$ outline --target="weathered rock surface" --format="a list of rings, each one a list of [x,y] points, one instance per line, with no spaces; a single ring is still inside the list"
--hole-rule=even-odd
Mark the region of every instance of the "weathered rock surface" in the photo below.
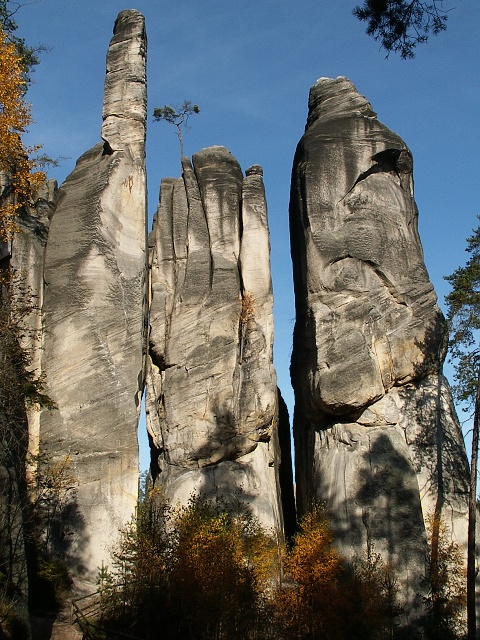
[[[77,501],[78,513],[67,552],[77,578],[84,574],[87,579],[94,578],[122,526],[132,514],[136,503],[138,474],[137,427],[143,382],[144,327],[145,323],[146,233],[145,127],[146,123],[146,36],[143,16],[133,9],[119,13],[108,52],[103,112],[102,141],[85,153],[60,189],[56,209],[51,222],[46,251],[44,312],[45,324],[43,365],[49,394],[59,410],[41,412],[40,436],[45,448],[55,459],[68,456],[78,483]]]
[[[40,310],[43,296],[43,271],[44,253],[56,186],[53,180],[41,187],[35,197],[32,206],[22,207],[18,212],[15,223],[15,234],[8,240],[0,240],[0,272],[2,279],[0,287],[0,351],[2,358],[2,368],[0,374],[0,556],[2,560],[2,572],[11,584],[10,591],[14,594],[15,612],[25,626],[29,628],[28,603],[31,599],[28,560],[31,556],[27,550],[31,543],[27,534],[31,525],[31,512],[26,483],[30,469],[28,453],[38,454],[38,411],[25,404],[23,392],[23,368],[19,350],[19,345],[28,363],[28,369],[38,377],[41,373],[40,365],[42,326]],[[11,198],[11,183],[8,175],[0,172],[0,201]]]
[[[265,196],[261,167],[250,167],[244,179],[240,166],[225,147],[211,147],[193,155],[193,168],[188,159],[183,159],[183,178],[162,180],[160,202],[150,240],[150,339],[147,378],[147,425],[151,439],[155,481],[171,501],[185,503],[193,492],[226,498],[240,492],[264,524],[280,529],[282,520],[278,484],[279,447],[277,434],[279,414],[275,373],[272,362],[273,327],[269,237]]]
[[[57,192],[57,184],[55,180],[50,180],[45,184],[41,186],[35,196],[33,206],[20,210],[18,221],[18,230],[14,237],[11,253],[10,265],[15,272],[18,282],[22,283],[19,293],[31,302],[31,312],[25,318],[24,346],[29,354],[30,366],[39,377],[42,372],[41,363],[43,338],[42,331],[43,326],[41,310],[43,305],[44,285],[44,266],[45,252],[49,226],[55,207],[55,200]],[[29,443],[29,453],[34,456],[38,455],[39,451],[40,412],[36,409],[27,407]]]
[[[425,515],[439,509],[462,544],[464,536],[468,466],[461,434],[447,382],[441,377],[446,341],[444,321],[425,267],[417,227],[417,210],[413,197],[412,156],[405,143],[378,120],[371,106],[346,78],[320,78],[311,90],[306,131],[298,146],[293,167],[290,212],[291,240],[297,312],[291,370],[296,399],[294,425],[296,452],[297,504],[301,513],[314,498],[328,501],[334,526],[345,554],[361,553],[371,543],[397,566],[411,602],[420,593],[425,561]]]

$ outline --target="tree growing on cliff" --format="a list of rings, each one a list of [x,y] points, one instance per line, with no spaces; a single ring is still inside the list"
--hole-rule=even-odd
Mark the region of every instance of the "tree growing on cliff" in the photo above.
[[[193,104],[191,101],[185,100],[181,105],[165,105],[161,107],[154,108],[153,116],[155,121],[165,121],[176,126],[176,133],[179,141],[180,149],[180,158],[184,158],[184,153],[183,138],[185,134],[189,129],[188,122],[190,117],[194,114],[198,114],[200,110],[197,104]]]
[[[364,0],[363,5],[354,7],[353,14],[361,21],[367,22],[366,34],[381,42],[381,46],[387,53],[387,57],[392,52],[398,52],[403,59],[414,58],[416,45],[427,42],[430,33],[436,35],[445,30],[447,25],[447,11],[443,9],[443,0],[433,0],[433,2],[426,2],[419,0]]]
[[[467,613],[468,639],[473,640],[476,636],[476,608],[475,585],[476,569],[475,565],[476,527],[476,497],[480,419],[480,286],[480,225],[474,231],[472,236],[468,238],[466,251],[471,254],[465,266],[457,268],[453,274],[445,277],[452,287],[451,291],[446,297],[448,312],[447,316],[451,330],[450,345],[450,354],[455,368],[453,392],[457,400],[464,403],[464,410],[468,411],[473,409],[473,428],[470,479],[467,566]]]

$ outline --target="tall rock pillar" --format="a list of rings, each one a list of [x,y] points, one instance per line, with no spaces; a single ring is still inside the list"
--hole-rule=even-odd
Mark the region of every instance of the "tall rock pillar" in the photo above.
[[[66,551],[77,577],[94,578],[118,532],[134,511],[137,496],[138,466],[137,427],[143,383],[144,306],[146,269],[146,186],[145,163],[146,89],[146,36],[143,16],[134,9],[119,13],[108,51],[103,111],[102,141],[84,154],[59,191],[57,207],[52,219],[46,248],[44,313],[45,323],[43,366],[49,395],[59,409],[41,414],[40,433],[43,448],[55,459],[68,456],[73,474],[78,480],[76,517]]]
[[[415,611],[415,595],[422,592],[426,553],[425,521],[429,514],[441,515],[461,546],[465,541],[468,465],[461,433],[442,368],[446,347],[445,323],[425,267],[417,227],[417,211],[413,196],[412,157],[404,142],[378,120],[369,103],[346,78],[320,78],[310,91],[307,129],[297,148],[292,175],[290,218],[296,304],[296,318],[291,373],[295,394],[294,432],[296,451],[297,504],[301,513],[316,499],[327,503],[339,545],[348,557],[373,547],[395,566],[411,611]]]
[[[225,147],[211,147],[193,155],[193,167],[186,157],[183,162],[183,179],[164,179],[161,188],[161,197],[150,241],[150,334],[147,376],[147,425],[151,439],[153,471],[156,483],[173,503],[186,503],[192,493],[221,498],[238,497],[246,501],[263,524],[281,531],[282,521],[278,484],[279,445],[278,440],[278,406],[276,376],[273,366],[273,300],[269,262],[270,252],[265,195],[261,167],[251,167],[244,178],[236,160]]]

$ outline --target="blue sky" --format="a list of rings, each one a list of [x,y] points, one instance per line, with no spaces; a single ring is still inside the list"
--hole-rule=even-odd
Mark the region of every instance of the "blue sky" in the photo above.
[[[293,397],[288,379],[294,311],[288,225],[290,175],[295,147],[305,128],[309,87],[321,76],[347,76],[372,104],[380,120],[402,137],[413,152],[416,201],[419,209],[419,226],[427,267],[441,303],[448,288],[442,277],[466,261],[465,241],[480,214],[480,2],[476,0],[445,0],[445,8],[456,7],[449,13],[448,30],[418,48],[415,60],[404,61],[392,54],[388,59],[375,41],[365,35],[364,26],[351,15],[357,0],[235,0],[174,0],[139,0],[129,6],[119,0],[27,0],[17,15],[18,33],[32,45],[43,44],[51,48],[34,74],[34,82],[28,93],[35,122],[26,141],[44,144],[44,151],[52,157],[69,157],[49,174],[61,182],[73,168],[77,158],[100,139],[101,111],[106,52],[117,13],[124,8],[136,8],[145,14],[148,38],[148,78],[149,112],[147,159],[150,219],[156,207],[161,177],[179,175],[179,152],[174,130],[165,123],[152,123],[153,107],[193,100],[201,109],[184,141],[187,156],[208,145],[226,145],[244,168],[257,163],[263,166],[269,213],[275,305],[275,360],[280,388],[293,412]]]

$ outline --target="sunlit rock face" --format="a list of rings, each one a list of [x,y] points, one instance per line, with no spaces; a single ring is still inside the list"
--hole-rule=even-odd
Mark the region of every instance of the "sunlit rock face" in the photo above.
[[[74,170],[60,188],[55,212],[51,222],[45,258],[44,339],[43,361],[48,393],[59,409],[41,414],[40,437],[45,449],[55,460],[67,455],[78,482],[77,507],[66,551],[76,576],[94,578],[118,533],[133,512],[136,504],[138,475],[137,426],[143,382],[144,306],[146,271],[146,189],[145,164],[146,84],[146,36],[143,16],[134,9],[119,13],[108,51],[103,111],[102,141],[80,157]]]
[[[425,517],[434,511],[441,512],[462,544],[464,537],[468,464],[447,381],[440,377],[446,344],[444,321],[425,267],[417,227],[417,211],[413,196],[412,155],[403,141],[378,120],[369,103],[346,78],[320,78],[310,91],[307,129],[298,146],[293,166],[290,211],[291,239],[296,302],[296,318],[291,373],[295,394],[294,428],[296,451],[297,504],[302,513],[314,499],[328,502],[339,543],[347,555],[365,551],[369,544],[393,562],[404,584],[410,601],[420,592],[425,562]]]
[[[248,502],[264,524],[279,529],[282,521],[278,484],[279,447],[278,442],[279,414],[275,373],[272,362],[273,326],[269,236],[265,195],[261,167],[251,167],[244,177],[237,161],[225,147],[210,147],[193,155],[193,167],[188,159],[183,159],[183,178],[162,181],[160,202],[150,239],[150,333],[147,375],[147,425],[151,440],[155,482],[172,502],[185,503],[192,493],[225,498],[236,496]]]

